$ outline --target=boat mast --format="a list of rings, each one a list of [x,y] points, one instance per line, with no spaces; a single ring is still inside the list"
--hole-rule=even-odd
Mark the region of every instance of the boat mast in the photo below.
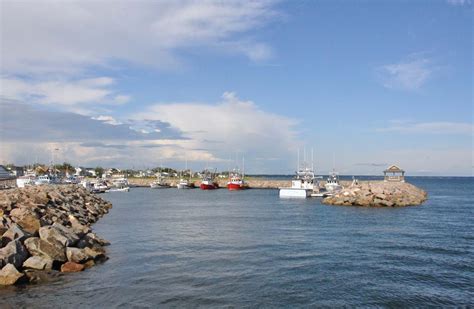
[[[299,147],[297,150],[297,168],[296,170],[298,174],[299,171],[299,165],[300,167],[299,156],[300,158]]]
[[[242,181],[244,177],[244,170],[245,166],[244,163],[245,165],[244,160],[244,155],[242,158]]]
[[[306,169],[307,165],[306,158],[306,148],[304,145],[303,162],[303,169]]]

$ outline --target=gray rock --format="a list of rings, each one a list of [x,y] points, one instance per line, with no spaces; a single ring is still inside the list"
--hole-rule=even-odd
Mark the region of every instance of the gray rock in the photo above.
[[[27,249],[30,254],[36,256],[40,256],[48,258],[54,261],[65,262],[67,259],[65,253],[65,248],[60,245],[61,244],[55,243],[50,243],[44,240],[37,237],[32,237],[27,239],[24,243]]]
[[[4,233],[1,238],[3,244],[6,245],[6,243],[11,242],[9,241],[18,240],[23,241],[32,235],[26,232],[16,224],[12,223],[9,229],[5,232]]]
[[[13,240],[7,244],[4,248],[0,249],[0,259],[3,265],[10,263],[17,267],[17,268],[21,267],[23,263],[26,259],[28,255],[27,251],[23,245],[19,240]]]
[[[87,260],[95,258],[85,253],[87,252],[84,249],[69,247],[67,249],[66,247],[66,252],[67,260],[71,262],[80,263],[85,263]]]
[[[45,226],[40,228],[39,231],[40,238],[50,243],[55,243],[64,246],[72,246],[76,244],[80,239],[72,232],[72,230],[58,223],[55,223],[51,226]]]
[[[89,227],[82,224],[79,221],[75,216],[71,215],[69,215],[69,221],[71,225],[71,227],[73,231],[77,236],[82,237],[91,231]]]
[[[23,264],[23,268],[41,270],[48,270],[52,269],[53,261],[50,259],[45,257],[39,256],[30,256]]]

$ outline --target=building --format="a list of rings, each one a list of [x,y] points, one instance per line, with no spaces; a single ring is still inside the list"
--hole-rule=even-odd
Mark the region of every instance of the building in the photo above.
[[[4,189],[9,188],[16,187],[16,176],[12,175],[9,170],[8,170],[2,165],[0,165],[0,189]]]
[[[405,178],[404,177],[405,171],[395,165],[392,165],[385,170],[384,171],[384,181],[387,182],[405,182]]]
[[[23,167],[15,166],[12,166],[8,167],[8,169],[11,173],[12,174],[17,177],[24,176],[24,169]]]

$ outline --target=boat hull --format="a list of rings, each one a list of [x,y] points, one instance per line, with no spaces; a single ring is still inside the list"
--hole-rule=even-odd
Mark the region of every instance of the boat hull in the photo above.
[[[244,184],[230,183],[228,183],[227,186],[228,190],[231,191],[235,191],[248,189],[248,186]]]
[[[213,184],[209,184],[201,183],[200,185],[200,189],[203,190],[213,190],[218,188],[218,185],[214,183]]]
[[[177,188],[180,189],[193,189],[194,187],[194,185],[188,184],[177,184]]]
[[[311,196],[312,191],[311,189],[299,188],[280,188],[279,192],[279,196],[282,198],[306,198]]]

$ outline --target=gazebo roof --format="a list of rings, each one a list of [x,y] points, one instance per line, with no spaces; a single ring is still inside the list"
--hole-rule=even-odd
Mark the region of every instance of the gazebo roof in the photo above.
[[[405,171],[403,170],[397,166],[395,165],[391,165],[391,166],[387,168],[384,172],[388,172],[393,173],[393,172],[397,173],[395,172],[399,172],[401,173]]]

